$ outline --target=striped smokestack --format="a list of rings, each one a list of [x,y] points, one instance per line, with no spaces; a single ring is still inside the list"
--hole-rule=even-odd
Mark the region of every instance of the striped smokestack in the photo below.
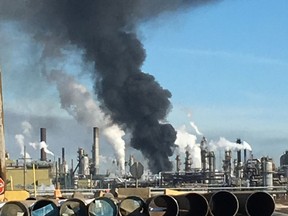
[[[94,127],[93,130],[93,139],[92,154],[92,158],[94,166],[94,173],[93,173],[94,175],[99,174],[99,129],[98,127]]]
[[[40,128],[40,142],[44,141],[46,144],[46,128]],[[43,147],[40,149],[40,161],[46,161],[47,159],[46,153]]]

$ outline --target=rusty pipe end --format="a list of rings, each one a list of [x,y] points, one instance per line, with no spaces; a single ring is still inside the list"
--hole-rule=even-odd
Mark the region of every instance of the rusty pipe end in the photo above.
[[[19,201],[7,201],[3,206],[0,211],[0,215],[7,216],[11,216],[20,214],[24,216],[30,216],[29,210],[27,205],[23,202]]]
[[[145,215],[149,215],[148,210],[147,204],[146,203],[141,197],[135,196],[128,196],[120,202],[119,207],[119,211],[122,216],[136,216]]]
[[[272,196],[268,193],[263,191],[264,192],[260,191],[259,192],[255,192],[250,195],[247,200],[245,206],[248,216],[260,216],[258,215],[265,216],[270,216],[274,213],[275,209],[275,202]]]
[[[215,193],[211,196],[211,197],[209,201],[210,213],[215,216],[219,216],[228,215],[233,216],[237,214],[239,207],[239,203],[237,197],[232,193],[228,191],[220,191]]]
[[[95,199],[88,205],[88,215],[90,216],[98,215],[102,215],[117,216],[118,214],[118,207],[116,203],[114,202],[113,198],[105,197],[99,197]]]
[[[200,216],[207,216],[209,212],[209,205],[207,199],[202,195],[201,194],[192,192],[192,193],[185,194],[179,195],[174,196],[175,200],[176,199],[179,206],[179,211],[181,216],[195,215]]]
[[[177,202],[176,199],[171,196],[167,195],[159,195],[150,198],[147,200],[147,204],[149,211],[150,216],[157,215],[159,215],[159,213],[164,216],[173,216],[178,215],[179,211],[179,207]]]

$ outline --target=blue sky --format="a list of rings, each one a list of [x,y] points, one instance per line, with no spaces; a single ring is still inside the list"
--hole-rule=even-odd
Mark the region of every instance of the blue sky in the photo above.
[[[288,44],[287,40],[288,36],[288,2],[284,0],[270,1],[265,0],[259,1],[248,1],[237,0],[233,1],[223,1],[218,4],[213,4],[170,17],[164,16],[152,23],[147,23],[141,28],[147,53],[147,57],[143,70],[152,73],[163,86],[171,91],[174,110],[170,115],[169,119],[179,126],[185,122],[185,118],[180,113],[188,110],[192,111],[192,119],[206,136],[214,139],[218,136],[223,136],[234,141],[238,136],[251,144],[256,156],[270,155],[278,162],[278,157],[287,147],[287,135],[288,87],[287,83],[288,77]]]
[[[255,157],[270,155],[278,165],[280,155],[287,149],[288,137],[288,72],[288,41],[288,0],[261,0],[257,1],[241,0],[223,0],[216,4],[210,4],[191,10],[187,10],[177,13],[163,15],[158,18],[142,24],[138,29],[139,35],[146,50],[147,57],[142,69],[146,72],[152,74],[161,85],[171,91],[173,108],[168,117],[169,121],[177,128],[183,125],[189,125],[189,121],[193,121],[208,140],[216,140],[220,137],[225,137],[231,141],[241,138],[251,144]],[[65,137],[60,136],[62,131],[73,137],[73,131],[81,131],[82,136],[71,138],[74,145],[85,142],[89,152],[91,141],[90,132],[73,122],[61,108],[53,87],[39,76],[28,79],[30,74],[29,70],[34,64],[34,57],[39,51],[39,47],[25,35],[20,34],[2,23],[1,29],[2,39],[0,50],[0,59],[3,70],[3,91],[5,102],[4,106],[6,115],[6,142],[10,145],[6,148],[14,153],[10,144],[14,139],[14,135],[21,132],[19,128],[22,121],[30,121],[35,123],[34,140],[39,138],[38,127],[47,127],[51,143],[49,147],[60,155],[58,142],[65,146]],[[81,61],[76,59],[81,55],[75,52],[71,61],[71,55],[62,67],[64,68],[69,64],[71,70],[82,70]],[[79,75],[79,80],[92,90],[92,85],[87,76]],[[35,124],[37,116],[42,118],[40,113],[50,117],[43,122]],[[67,149],[68,154],[76,154],[76,149]],[[64,118],[56,124],[53,118]],[[20,45],[14,50],[13,43]],[[192,128],[187,127],[191,133],[195,133]],[[192,118],[187,117],[187,113],[192,113]],[[36,112],[36,117],[30,114]],[[71,69],[71,62],[75,63]],[[26,83],[22,84],[25,77]],[[28,57],[27,53],[33,53]]]

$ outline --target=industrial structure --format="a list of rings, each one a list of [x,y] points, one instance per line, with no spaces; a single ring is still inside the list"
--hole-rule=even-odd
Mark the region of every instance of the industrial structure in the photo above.
[[[200,143],[201,153],[200,151],[201,164],[201,168],[194,168],[192,162],[192,156],[188,149],[186,151],[183,165],[184,169],[181,171],[181,156],[177,154],[176,158],[174,171],[161,172],[139,180],[140,186],[163,187],[190,187],[194,185],[208,185],[218,187],[260,187],[270,187],[287,184],[288,170],[288,150],[280,158],[280,167],[276,168],[275,164],[270,157],[254,158],[252,152],[242,148],[242,150],[233,150],[225,149],[221,164],[221,169],[216,169],[216,157],[215,153],[207,148],[207,140],[204,136]],[[7,176],[9,176],[7,183],[7,188],[32,188],[35,183],[33,179],[33,167],[36,174],[36,184],[48,186],[52,184],[63,189],[82,188],[123,187],[132,187],[136,184],[132,174],[128,170],[123,176],[109,176],[109,173],[99,173],[99,154],[100,156],[99,127],[92,128],[93,136],[92,152],[87,154],[80,146],[77,151],[77,162],[74,168],[72,159],[70,169],[65,157],[65,148],[62,146],[62,157],[55,161],[47,161],[46,153],[44,148],[40,148],[40,160],[32,161],[27,161],[26,159],[14,161],[6,158]],[[46,142],[46,128],[40,128],[40,142]],[[130,156],[126,163],[130,167],[134,164],[135,160],[133,156]],[[242,145],[241,139],[236,139],[237,145]]]
[[[174,186],[188,187],[194,184],[207,184],[215,186],[236,187],[255,187],[259,186],[268,187],[272,187],[275,185],[283,185],[287,184],[287,178],[288,150],[280,159],[280,167],[277,169],[271,157],[263,157],[259,159],[253,158],[253,154],[246,149],[233,151],[229,149],[225,150],[224,154],[224,158],[222,161],[222,169],[218,170],[216,168],[216,159],[214,151],[208,151],[206,146],[207,141],[204,136],[200,144],[201,150],[201,169],[191,169],[191,154],[186,150],[185,165],[184,171],[180,171],[179,164],[181,164],[179,155],[176,156],[176,172],[161,172],[160,186],[163,187],[176,187]],[[241,139],[236,139],[237,145],[242,145]],[[233,159],[233,153],[237,156]]]
[[[216,169],[216,153],[208,148],[207,140],[204,136],[200,143],[200,152],[201,164],[198,168],[193,167],[193,156],[188,148],[186,148],[183,171],[181,167],[181,156],[177,154],[174,170],[150,175],[146,178],[141,178],[144,169],[142,164],[136,161],[132,154],[125,164],[130,167],[130,172],[111,177],[108,173],[100,173],[100,141],[99,136],[101,131],[96,127],[92,128],[93,138],[91,157],[80,146],[77,151],[77,163],[74,169],[73,160],[69,169],[65,154],[65,148],[62,147],[62,157],[52,161],[47,159],[47,153],[45,147],[41,147],[39,160],[26,159],[26,149],[24,148],[23,158],[11,160],[5,150],[4,135],[2,94],[0,91],[0,176],[6,191],[0,194],[5,200],[0,207],[0,215],[88,215],[88,211],[94,215],[141,215],[145,216],[154,215],[153,212],[162,212],[166,215],[176,216],[181,215],[234,215],[240,213],[244,215],[272,215],[275,209],[274,194],[287,194],[287,189],[279,192],[274,190],[276,186],[287,185],[288,171],[288,150],[280,158],[280,167],[276,168],[275,164],[270,157],[253,158],[253,153],[239,145],[243,145],[241,139],[236,139],[235,143],[241,147],[236,150],[226,149],[223,156],[220,169]],[[63,198],[58,189],[70,189],[76,191],[87,189],[93,190],[93,199],[89,199],[89,203],[84,201],[84,195],[79,198],[75,197],[69,198],[64,201],[48,199],[36,199],[37,193],[36,187],[44,187],[43,191],[49,191],[48,187],[52,186],[54,191],[54,198]],[[40,143],[47,142],[47,133],[46,128],[40,128]],[[96,191],[101,193],[104,187],[110,190],[102,196],[96,196]],[[151,190],[160,188],[163,194],[152,194]],[[184,194],[177,189],[187,189]],[[261,191],[253,191],[254,188],[262,188]],[[123,195],[121,199],[116,199],[119,194]],[[1,72],[0,74],[0,90],[1,88]]]

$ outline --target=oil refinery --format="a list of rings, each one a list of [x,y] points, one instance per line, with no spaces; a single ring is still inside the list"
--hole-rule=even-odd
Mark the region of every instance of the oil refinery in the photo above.
[[[236,139],[235,143],[241,150],[237,150],[226,149],[221,159],[221,169],[216,169],[216,162],[218,160],[214,151],[209,151],[207,147],[207,141],[204,136],[200,143],[200,149],[201,167],[196,168],[192,166],[192,156],[188,147],[185,153],[185,157],[182,162],[180,154],[175,157],[174,170],[170,171],[162,171],[156,174],[144,175],[139,184],[144,186],[172,188],[179,187],[190,187],[194,185],[208,185],[218,187],[269,187],[286,185],[288,172],[288,151],[279,157],[280,167],[276,167],[274,161],[269,157],[254,158],[252,151],[243,148],[241,139]],[[58,185],[63,189],[82,188],[82,189],[95,188],[128,187],[135,185],[135,180],[131,171],[131,167],[137,160],[131,154],[125,163],[128,167],[126,171],[122,173],[120,172],[116,175],[112,173],[99,173],[100,161],[100,156],[99,127],[92,128],[93,134],[93,144],[91,147],[91,152],[85,152],[83,148],[79,147],[77,151],[77,157],[75,161],[72,159],[70,165],[66,160],[64,147],[62,147],[62,157],[55,161],[47,160],[46,152],[44,148],[40,148],[40,160],[33,161],[24,157],[20,160],[11,160],[6,153],[6,175],[12,179],[6,186],[9,188],[31,188],[33,184],[33,166],[36,171],[36,181],[38,186],[45,185],[45,186]],[[40,128],[40,142],[46,142],[46,128]],[[184,168],[180,169],[183,162]]]
[[[288,158],[288,151],[279,157],[281,167],[276,167],[275,162],[269,157],[254,158],[252,151],[243,148],[243,141],[237,137],[234,144],[239,146],[239,148],[225,150],[221,163],[221,169],[217,169],[216,163],[217,159],[215,153],[208,148],[207,140],[204,136],[200,143],[200,149],[201,167],[196,168],[192,167],[192,156],[187,147],[183,161],[184,169],[181,169],[182,159],[180,155],[175,156],[174,171],[164,171],[157,174],[143,175],[143,170],[134,164],[139,163],[131,154],[126,163],[129,169],[121,175],[117,175],[109,173],[98,173],[102,162],[99,160],[100,150],[99,128],[95,127],[92,130],[93,143],[91,147],[91,152],[86,152],[80,146],[77,151],[77,159],[74,167],[72,159],[68,167],[64,147],[62,147],[62,157],[55,161],[48,160],[44,147],[40,149],[40,161],[32,161],[25,158],[18,160],[11,160],[6,152],[6,176],[10,176],[6,182],[6,193],[24,190],[29,192],[26,198],[34,197],[30,204],[22,206],[21,201],[10,200],[4,204],[1,215],[13,215],[4,213],[11,210],[5,210],[12,204],[22,211],[35,212],[31,215],[49,215],[47,214],[36,214],[38,210],[48,206],[54,211],[54,215],[76,215],[76,212],[69,214],[65,206],[72,203],[77,206],[81,215],[92,215],[101,208],[104,213],[95,215],[131,215],[135,211],[140,215],[250,215],[286,215],[275,212],[275,198],[286,199],[287,190]],[[40,142],[46,142],[46,128],[40,128]],[[65,202],[61,204],[50,201],[55,198],[60,200],[64,197]],[[99,207],[99,202],[107,208]],[[261,204],[265,202],[265,208]]]
[[[152,216],[156,215],[181,216],[191,215],[204,216],[210,215],[219,216],[247,215],[252,216],[287,215],[288,209],[286,201],[287,192],[288,164],[288,151],[279,157],[280,166],[276,167],[275,162],[269,157],[254,158],[251,147],[247,147],[247,143],[238,138],[220,155],[220,166],[215,163],[219,160],[209,144],[206,137],[202,136],[197,157],[201,160],[197,166],[193,166],[193,158],[196,154],[191,152],[191,148],[187,147],[184,158],[177,154],[174,162],[173,170],[151,174],[132,154],[126,159],[124,173],[120,164],[116,163],[121,171],[116,173],[100,173],[101,162],[100,157],[100,130],[97,126],[92,128],[92,140],[91,151],[86,152],[82,147],[78,147],[76,161],[72,159],[70,164],[66,159],[65,146],[61,150],[62,157],[52,161],[47,159],[47,148],[46,144],[47,134],[46,128],[40,128],[40,160],[32,160],[28,158],[24,147],[23,158],[15,160],[11,159],[5,149],[3,126],[2,122],[2,137],[0,157],[2,153],[0,187],[1,191],[0,215],[7,216],[29,215],[38,216],[96,215],[119,216]]]

